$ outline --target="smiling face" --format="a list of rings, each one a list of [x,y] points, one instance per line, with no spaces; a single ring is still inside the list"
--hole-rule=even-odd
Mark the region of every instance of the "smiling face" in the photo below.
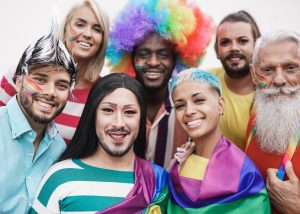
[[[289,40],[285,40],[274,43],[270,43],[262,47],[259,53],[257,65],[251,65],[252,76],[256,84],[259,84],[260,82],[264,82],[263,87],[268,89],[267,91],[273,88],[276,93],[272,94],[275,96],[282,95],[289,95],[294,93],[295,91],[300,90],[300,59],[299,48],[296,42]]]
[[[217,91],[207,84],[191,81],[185,81],[176,86],[173,92],[173,99],[175,108],[176,118],[180,125],[195,142],[203,137],[207,138],[206,137],[218,129],[220,117],[220,114],[223,113],[224,103],[223,98],[218,95]]]
[[[134,66],[136,74],[136,79],[142,84],[145,89],[155,91],[160,89],[166,87],[171,75],[174,68],[174,51],[172,45],[159,35],[155,34],[150,34],[141,44],[137,46],[135,50],[134,61]]]
[[[251,25],[247,23],[243,22],[224,22],[218,27],[217,32],[217,44],[216,51],[218,58],[221,62],[225,70],[227,75],[233,78],[243,77],[249,74],[250,70],[249,65],[251,61],[254,47],[254,40],[252,32]]]
[[[69,94],[70,82],[70,75],[64,68],[55,66],[49,66],[45,67],[36,67],[29,70],[29,74],[17,78],[16,82],[17,96],[18,102],[27,119],[31,123],[46,124],[53,120],[64,108]]]
[[[136,97],[130,90],[123,88],[118,88],[106,96],[102,100],[97,108],[96,119],[96,131],[99,141],[100,145],[99,149],[108,154],[115,157],[120,157],[125,155],[129,153],[133,153],[133,145],[139,131],[139,127],[141,114],[139,105]]]
[[[74,10],[68,23],[66,23],[64,39],[66,43],[67,48],[77,62],[87,60],[93,57],[98,51],[101,45],[103,36],[103,32],[95,14],[89,6],[85,5]]]

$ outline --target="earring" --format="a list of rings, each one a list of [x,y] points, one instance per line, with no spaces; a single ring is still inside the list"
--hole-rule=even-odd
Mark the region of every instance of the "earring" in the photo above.
[[[220,112],[219,115],[222,116],[225,114],[222,112]]]

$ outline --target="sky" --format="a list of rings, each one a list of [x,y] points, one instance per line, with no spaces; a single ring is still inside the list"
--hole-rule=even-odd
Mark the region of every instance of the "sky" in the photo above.
[[[71,6],[80,0],[1,0],[0,7],[1,32],[0,35],[0,75],[15,69],[21,55],[28,45],[49,31],[51,24],[51,19],[54,10],[58,10],[62,19]],[[212,17],[216,26],[222,18],[228,14],[240,10],[246,10],[254,17],[258,24],[262,33],[272,30],[285,29],[291,29],[300,33],[300,15],[299,11],[300,7],[300,1],[298,0],[217,0],[196,0],[203,12]],[[112,23],[115,16],[127,1],[121,0],[96,0],[108,13]],[[213,37],[210,45],[207,50],[207,53],[200,67],[205,68],[217,67],[222,65],[217,59],[213,49],[214,37]]]

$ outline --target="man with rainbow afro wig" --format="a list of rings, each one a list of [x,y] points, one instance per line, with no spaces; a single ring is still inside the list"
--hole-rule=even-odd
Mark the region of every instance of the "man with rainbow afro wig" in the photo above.
[[[191,1],[181,0],[152,0],[148,1],[130,0],[120,12],[113,23],[110,37],[110,41],[107,53],[109,63],[112,67],[112,72],[122,72],[134,77],[141,83],[145,90],[146,94],[145,98],[147,105],[147,138],[148,146],[146,158],[162,166],[167,167],[177,147],[183,144],[188,140],[187,136],[179,126],[176,121],[172,102],[168,90],[168,82],[172,75],[185,69],[192,67],[198,67],[201,60],[210,41],[213,28],[211,19],[202,13],[198,5]]]

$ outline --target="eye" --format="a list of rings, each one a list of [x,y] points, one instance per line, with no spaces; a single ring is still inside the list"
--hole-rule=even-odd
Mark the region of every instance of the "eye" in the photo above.
[[[75,21],[75,26],[81,28],[85,26],[85,23],[82,21],[77,21],[76,23]]]
[[[136,110],[126,110],[124,113],[125,115],[132,116],[138,113],[137,112]]]
[[[146,51],[139,51],[138,53],[137,51],[136,57],[140,59],[146,59],[150,56],[150,52]]]
[[[270,67],[265,67],[261,69],[260,68],[260,73],[266,75],[270,75],[274,73],[274,68]]]
[[[292,65],[288,65],[284,67],[284,71],[286,71],[288,73],[294,73],[298,70],[298,66]]]
[[[171,54],[170,51],[166,50],[162,50],[164,51],[159,51],[158,54],[159,58],[164,59],[168,59],[169,58]]]
[[[69,86],[70,88],[69,84],[63,83],[58,83],[57,85],[58,89],[63,91],[64,90],[69,90]]]
[[[229,45],[230,44],[230,40],[228,39],[222,39],[220,42],[220,46],[223,46],[224,47]]]
[[[102,110],[102,111],[106,113],[113,113],[114,111],[112,108],[104,107],[100,109]]]
[[[185,105],[184,103],[176,103],[174,104],[175,110],[179,110],[183,108]]]
[[[196,103],[202,103],[207,99],[201,98],[197,98],[193,101]]]
[[[239,41],[240,44],[244,45],[248,44],[249,40],[248,38],[244,37],[242,38],[240,38]]]
[[[101,27],[99,26],[95,26],[94,25],[93,30],[98,33],[102,33],[103,31]]]
[[[46,79],[42,77],[34,77],[32,78],[36,83],[41,84],[45,84],[46,83]]]

